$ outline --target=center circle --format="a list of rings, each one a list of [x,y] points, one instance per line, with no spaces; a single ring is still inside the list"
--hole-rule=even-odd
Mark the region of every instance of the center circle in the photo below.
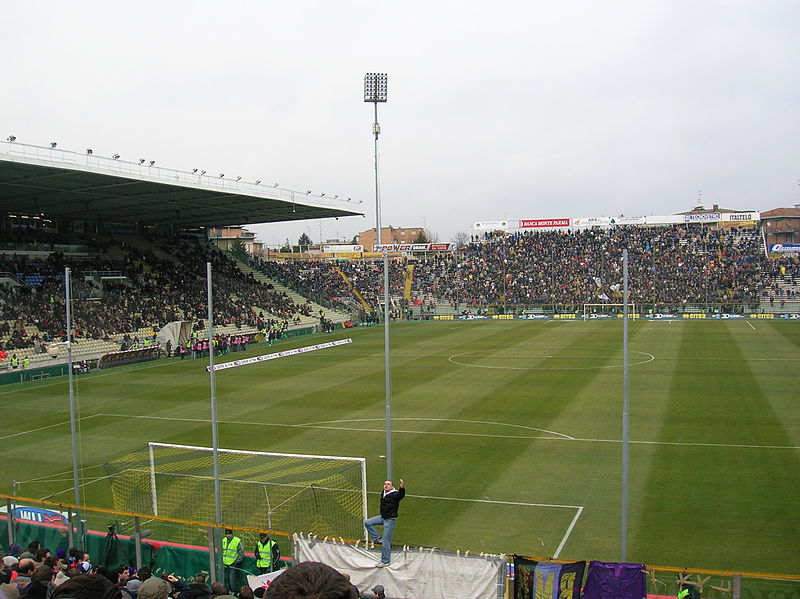
[[[508,370],[597,370],[623,367],[622,356],[617,357],[619,363],[609,364],[603,363],[608,360],[608,352],[602,349],[594,348],[554,347],[538,347],[534,348],[522,348],[518,351],[505,351],[501,354],[491,354],[472,351],[451,355],[448,359],[451,363],[469,367]],[[641,365],[655,360],[655,356],[646,352],[629,349],[630,354],[637,354],[638,361],[630,362],[629,366]]]

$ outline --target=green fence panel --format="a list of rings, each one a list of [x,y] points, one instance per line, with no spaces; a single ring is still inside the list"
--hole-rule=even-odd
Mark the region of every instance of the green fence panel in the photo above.
[[[61,364],[45,367],[21,369],[13,370],[0,374],[0,385],[12,384],[16,383],[41,380],[53,377],[62,376],[68,374],[67,364]]]
[[[186,578],[192,577],[199,573],[209,573],[209,564],[208,551],[199,549],[167,545],[163,545],[156,550],[153,557],[153,572],[159,574],[163,572],[173,574],[177,577]]]

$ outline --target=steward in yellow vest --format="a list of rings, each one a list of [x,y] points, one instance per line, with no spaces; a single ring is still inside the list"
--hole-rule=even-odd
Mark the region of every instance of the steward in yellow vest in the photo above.
[[[222,540],[222,559],[224,568],[224,585],[233,593],[237,593],[242,585],[241,581],[243,577],[239,575],[240,566],[244,558],[244,550],[242,542],[240,538],[235,536],[231,529],[226,529],[224,538]]]
[[[269,573],[280,568],[280,551],[278,545],[270,536],[265,533],[260,533],[255,552],[256,562],[256,566],[261,574]]]

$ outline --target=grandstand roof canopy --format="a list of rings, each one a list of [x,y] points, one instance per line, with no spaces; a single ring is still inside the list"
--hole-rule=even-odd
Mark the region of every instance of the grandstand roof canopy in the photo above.
[[[83,154],[59,149],[9,142],[0,142],[0,206],[5,213],[42,214],[51,219],[85,219],[107,222],[155,225],[173,224],[183,227],[210,227],[362,215],[358,203],[320,196],[205,173],[174,170],[141,161],[137,163],[87,153]]]

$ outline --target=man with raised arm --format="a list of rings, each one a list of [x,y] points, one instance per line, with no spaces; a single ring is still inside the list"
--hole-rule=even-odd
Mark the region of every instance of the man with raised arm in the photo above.
[[[399,488],[395,488],[392,480],[386,480],[383,485],[380,504],[380,515],[365,520],[364,525],[371,540],[382,543],[381,560],[375,565],[380,568],[388,566],[390,562],[393,531],[396,526],[400,501],[405,497],[405,485],[403,479],[399,479]],[[382,536],[377,534],[374,526],[383,526]]]

